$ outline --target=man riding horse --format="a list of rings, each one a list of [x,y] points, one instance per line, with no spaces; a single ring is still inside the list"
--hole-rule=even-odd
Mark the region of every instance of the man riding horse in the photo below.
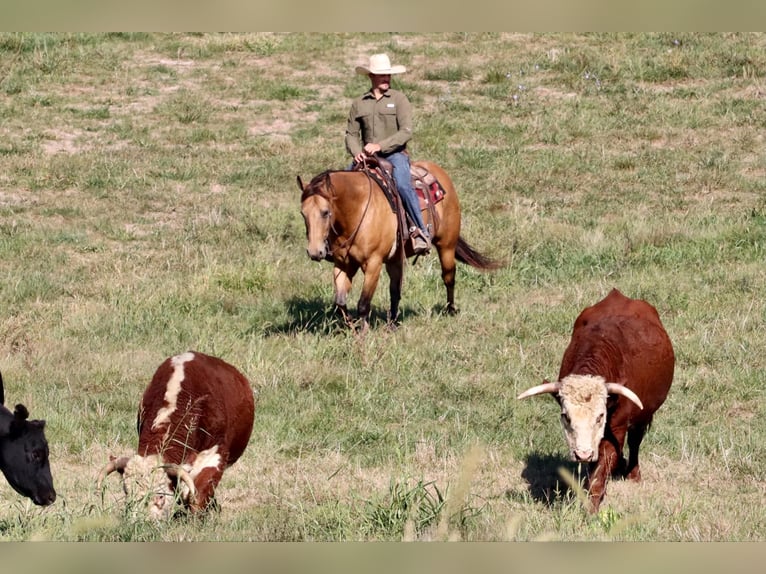
[[[392,66],[387,54],[375,54],[369,57],[369,66],[356,66],[356,73],[368,76],[371,82],[370,90],[354,100],[350,108],[345,137],[346,148],[356,163],[363,163],[366,158],[375,155],[387,159],[393,166],[393,177],[404,208],[413,224],[409,229],[414,255],[429,253],[431,245],[431,235],[423,220],[417,196],[410,179],[410,160],[406,150],[407,142],[412,138],[412,107],[407,97],[402,92],[390,88],[391,75],[405,73],[406,69],[403,65]]]

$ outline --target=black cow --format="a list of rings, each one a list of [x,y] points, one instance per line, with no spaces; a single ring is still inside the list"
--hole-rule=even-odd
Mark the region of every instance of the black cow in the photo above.
[[[47,441],[44,432],[45,420],[28,420],[29,414],[25,405],[17,404],[13,413],[4,406],[4,392],[2,378],[0,374],[0,469],[11,486],[20,494],[29,498],[37,505],[44,506],[52,504],[56,498],[48,457],[49,453]]]

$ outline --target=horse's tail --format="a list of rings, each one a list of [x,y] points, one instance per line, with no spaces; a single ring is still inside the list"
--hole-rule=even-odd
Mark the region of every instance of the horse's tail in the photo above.
[[[461,262],[481,270],[495,270],[504,266],[505,262],[488,257],[478,252],[461,237],[459,236],[455,254],[456,259]]]

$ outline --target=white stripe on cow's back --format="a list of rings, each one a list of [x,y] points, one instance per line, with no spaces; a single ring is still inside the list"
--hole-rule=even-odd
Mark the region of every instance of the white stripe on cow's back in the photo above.
[[[177,408],[177,399],[181,389],[181,385],[185,377],[184,364],[191,361],[195,358],[195,354],[191,352],[187,352],[171,358],[171,363],[174,368],[173,372],[167,384],[164,396],[164,401],[168,404],[159,410],[155,419],[152,425],[152,429],[156,429],[169,423],[170,418]]]

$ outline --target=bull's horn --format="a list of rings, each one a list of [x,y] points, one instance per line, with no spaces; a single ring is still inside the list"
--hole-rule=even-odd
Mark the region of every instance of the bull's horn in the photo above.
[[[119,457],[121,458],[110,457],[110,461],[105,466],[100,473],[97,480],[97,488],[100,489],[103,481],[108,475],[115,471],[123,473],[126,465],[129,460],[129,457]]]
[[[541,384],[533,387],[525,391],[518,396],[517,399],[521,399],[535,395],[546,393],[558,393],[561,387],[559,382],[552,383],[546,380]]]
[[[616,394],[621,395],[625,397],[637,405],[639,408],[643,410],[643,405],[638,396],[634,392],[623,385],[618,383],[606,383],[607,392],[611,394]]]
[[[164,467],[167,474],[180,480],[189,487],[190,495],[190,502],[194,503],[196,499],[196,488],[192,477],[181,465],[169,464]]]

